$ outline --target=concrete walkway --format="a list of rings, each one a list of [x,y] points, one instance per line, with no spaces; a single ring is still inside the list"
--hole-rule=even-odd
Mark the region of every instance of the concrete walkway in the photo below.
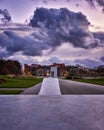
[[[25,90],[23,95],[7,96],[0,96],[0,130],[103,130],[104,128],[104,97],[103,95],[64,95],[64,96],[59,93],[60,88],[66,91],[66,90],[72,93],[77,94],[74,92],[82,93],[86,92],[91,94],[92,92],[93,91],[100,92],[99,94],[101,94],[101,92],[104,86],[99,86],[82,83],[75,82],[71,81],[60,80],[60,87],[59,89],[58,79],[53,79],[48,78],[48,84],[46,78],[43,83],[30,88]],[[40,90],[41,94],[39,95],[24,95],[26,94],[38,94]],[[53,94],[55,95],[50,95]]]
[[[60,90],[58,78],[44,78],[43,82],[42,83],[41,89],[40,90],[39,95],[61,95],[61,91]]]
[[[69,94],[67,95],[74,94],[84,94],[82,95],[87,94],[104,94],[104,86],[91,84],[87,83],[75,82],[76,81],[66,80],[59,79],[59,83],[62,95],[63,94]]]
[[[22,95],[38,95],[39,92],[41,87],[42,83],[38,83],[40,84],[34,85],[34,86],[24,90],[21,94]]]
[[[89,84],[89,83],[80,83],[80,82],[71,81],[71,80],[62,80],[62,79],[59,79],[59,82],[58,85],[60,88],[58,91],[60,96],[60,90],[62,95],[71,95],[71,94],[74,94],[75,95],[75,94],[79,94],[80,95],[80,94],[83,94],[84,95],[84,94],[104,94],[104,86],[101,86],[101,85],[94,85],[94,84]],[[30,88],[24,90],[24,92],[21,93],[22,95],[38,95],[40,91],[41,87],[42,84],[38,84]],[[54,87],[53,87],[50,89],[50,94],[52,93],[52,91],[55,91],[55,93],[57,93],[56,91],[58,90],[54,90],[54,87],[56,87],[56,86],[54,86],[55,82],[54,81],[52,81],[48,84],[53,83],[51,85],[53,84]],[[46,89],[46,87],[47,85],[45,86],[45,85],[44,86],[45,86],[45,88],[44,89]],[[50,85],[49,85],[49,88],[50,88]],[[52,88],[53,90],[51,90]],[[47,90],[44,90],[47,91]],[[49,92],[49,90],[48,91]],[[43,90],[42,90],[43,91]],[[57,95],[57,94],[56,95]]]
[[[94,96],[80,96],[76,95],[64,96],[27,96],[20,95],[16,96],[0,96],[0,130],[103,130],[104,128],[104,96],[92,95]]]

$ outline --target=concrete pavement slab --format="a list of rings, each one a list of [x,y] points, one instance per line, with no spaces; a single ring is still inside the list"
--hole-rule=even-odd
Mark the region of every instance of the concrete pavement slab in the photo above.
[[[104,96],[98,95],[93,95],[95,96],[89,95],[73,95],[67,96],[44,96],[20,95],[18,96],[0,96],[0,130],[103,130],[104,128]]]
[[[42,83],[41,89],[40,90],[39,95],[61,95],[60,87],[59,86],[59,82],[58,78],[54,78],[48,77],[50,78],[44,78],[43,82]]]
[[[104,86],[100,85],[91,84],[87,83],[77,82],[69,80],[67,80],[59,79],[60,90],[61,90],[62,95],[72,94],[76,95],[74,94],[84,94],[82,95],[87,94],[91,94],[89,95],[93,94],[95,95],[98,94],[104,94]]]
[[[38,95],[39,92],[41,87],[41,83],[38,84],[24,90],[21,94],[22,95]]]

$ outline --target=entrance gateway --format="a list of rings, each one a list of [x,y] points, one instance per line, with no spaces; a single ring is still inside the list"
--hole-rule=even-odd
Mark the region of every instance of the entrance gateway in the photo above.
[[[56,78],[58,77],[57,68],[56,66],[52,67],[51,68],[50,75],[51,77]]]

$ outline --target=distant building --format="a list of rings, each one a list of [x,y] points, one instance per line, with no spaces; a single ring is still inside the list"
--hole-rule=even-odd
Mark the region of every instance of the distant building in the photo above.
[[[29,73],[31,72],[32,75],[39,76],[46,76],[59,77],[57,76],[62,77],[66,74],[65,64],[60,64],[54,63],[53,65],[47,66],[42,66],[38,64],[33,64],[29,65],[25,64],[24,67],[24,72],[27,76],[28,74]]]
[[[26,64],[24,64],[24,72],[27,76],[30,72],[31,74],[31,66],[30,66]]]
[[[41,67],[41,65],[37,64],[31,64],[31,69],[32,75],[39,76],[40,76],[42,72]]]
[[[101,65],[97,67],[97,74],[102,77],[104,76],[104,65]]]
[[[66,73],[67,69],[66,71],[66,67],[64,63],[52,63],[54,64],[50,66],[53,67],[57,67],[57,76],[60,77],[64,77]]]
[[[54,77],[69,78],[67,77],[71,78],[75,78],[90,77],[95,77],[104,76],[104,65],[102,65],[98,67],[95,69],[89,69],[80,65],[72,66],[65,66],[65,64],[61,63],[63,64],[59,64],[55,63],[54,64],[47,66],[42,66],[38,64],[32,64],[30,65],[24,64],[24,71],[25,75],[43,76],[47,76],[47,77],[51,76]]]

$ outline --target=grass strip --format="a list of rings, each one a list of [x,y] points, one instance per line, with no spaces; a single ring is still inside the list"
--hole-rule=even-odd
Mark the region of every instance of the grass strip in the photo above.
[[[16,95],[14,94],[19,94],[23,91],[21,90],[0,90],[0,95],[5,95],[3,94],[8,95],[14,95],[12,94]]]
[[[32,86],[42,82],[43,78],[29,77],[18,77],[10,78],[6,76],[0,76],[0,78],[7,80],[6,81],[6,82],[2,84],[0,84],[0,88],[25,88],[32,87]]]
[[[73,81],[83,82],[88,83],[100,85],[104,85],[104,78],[100,78],[96,79],[73,79]]]

